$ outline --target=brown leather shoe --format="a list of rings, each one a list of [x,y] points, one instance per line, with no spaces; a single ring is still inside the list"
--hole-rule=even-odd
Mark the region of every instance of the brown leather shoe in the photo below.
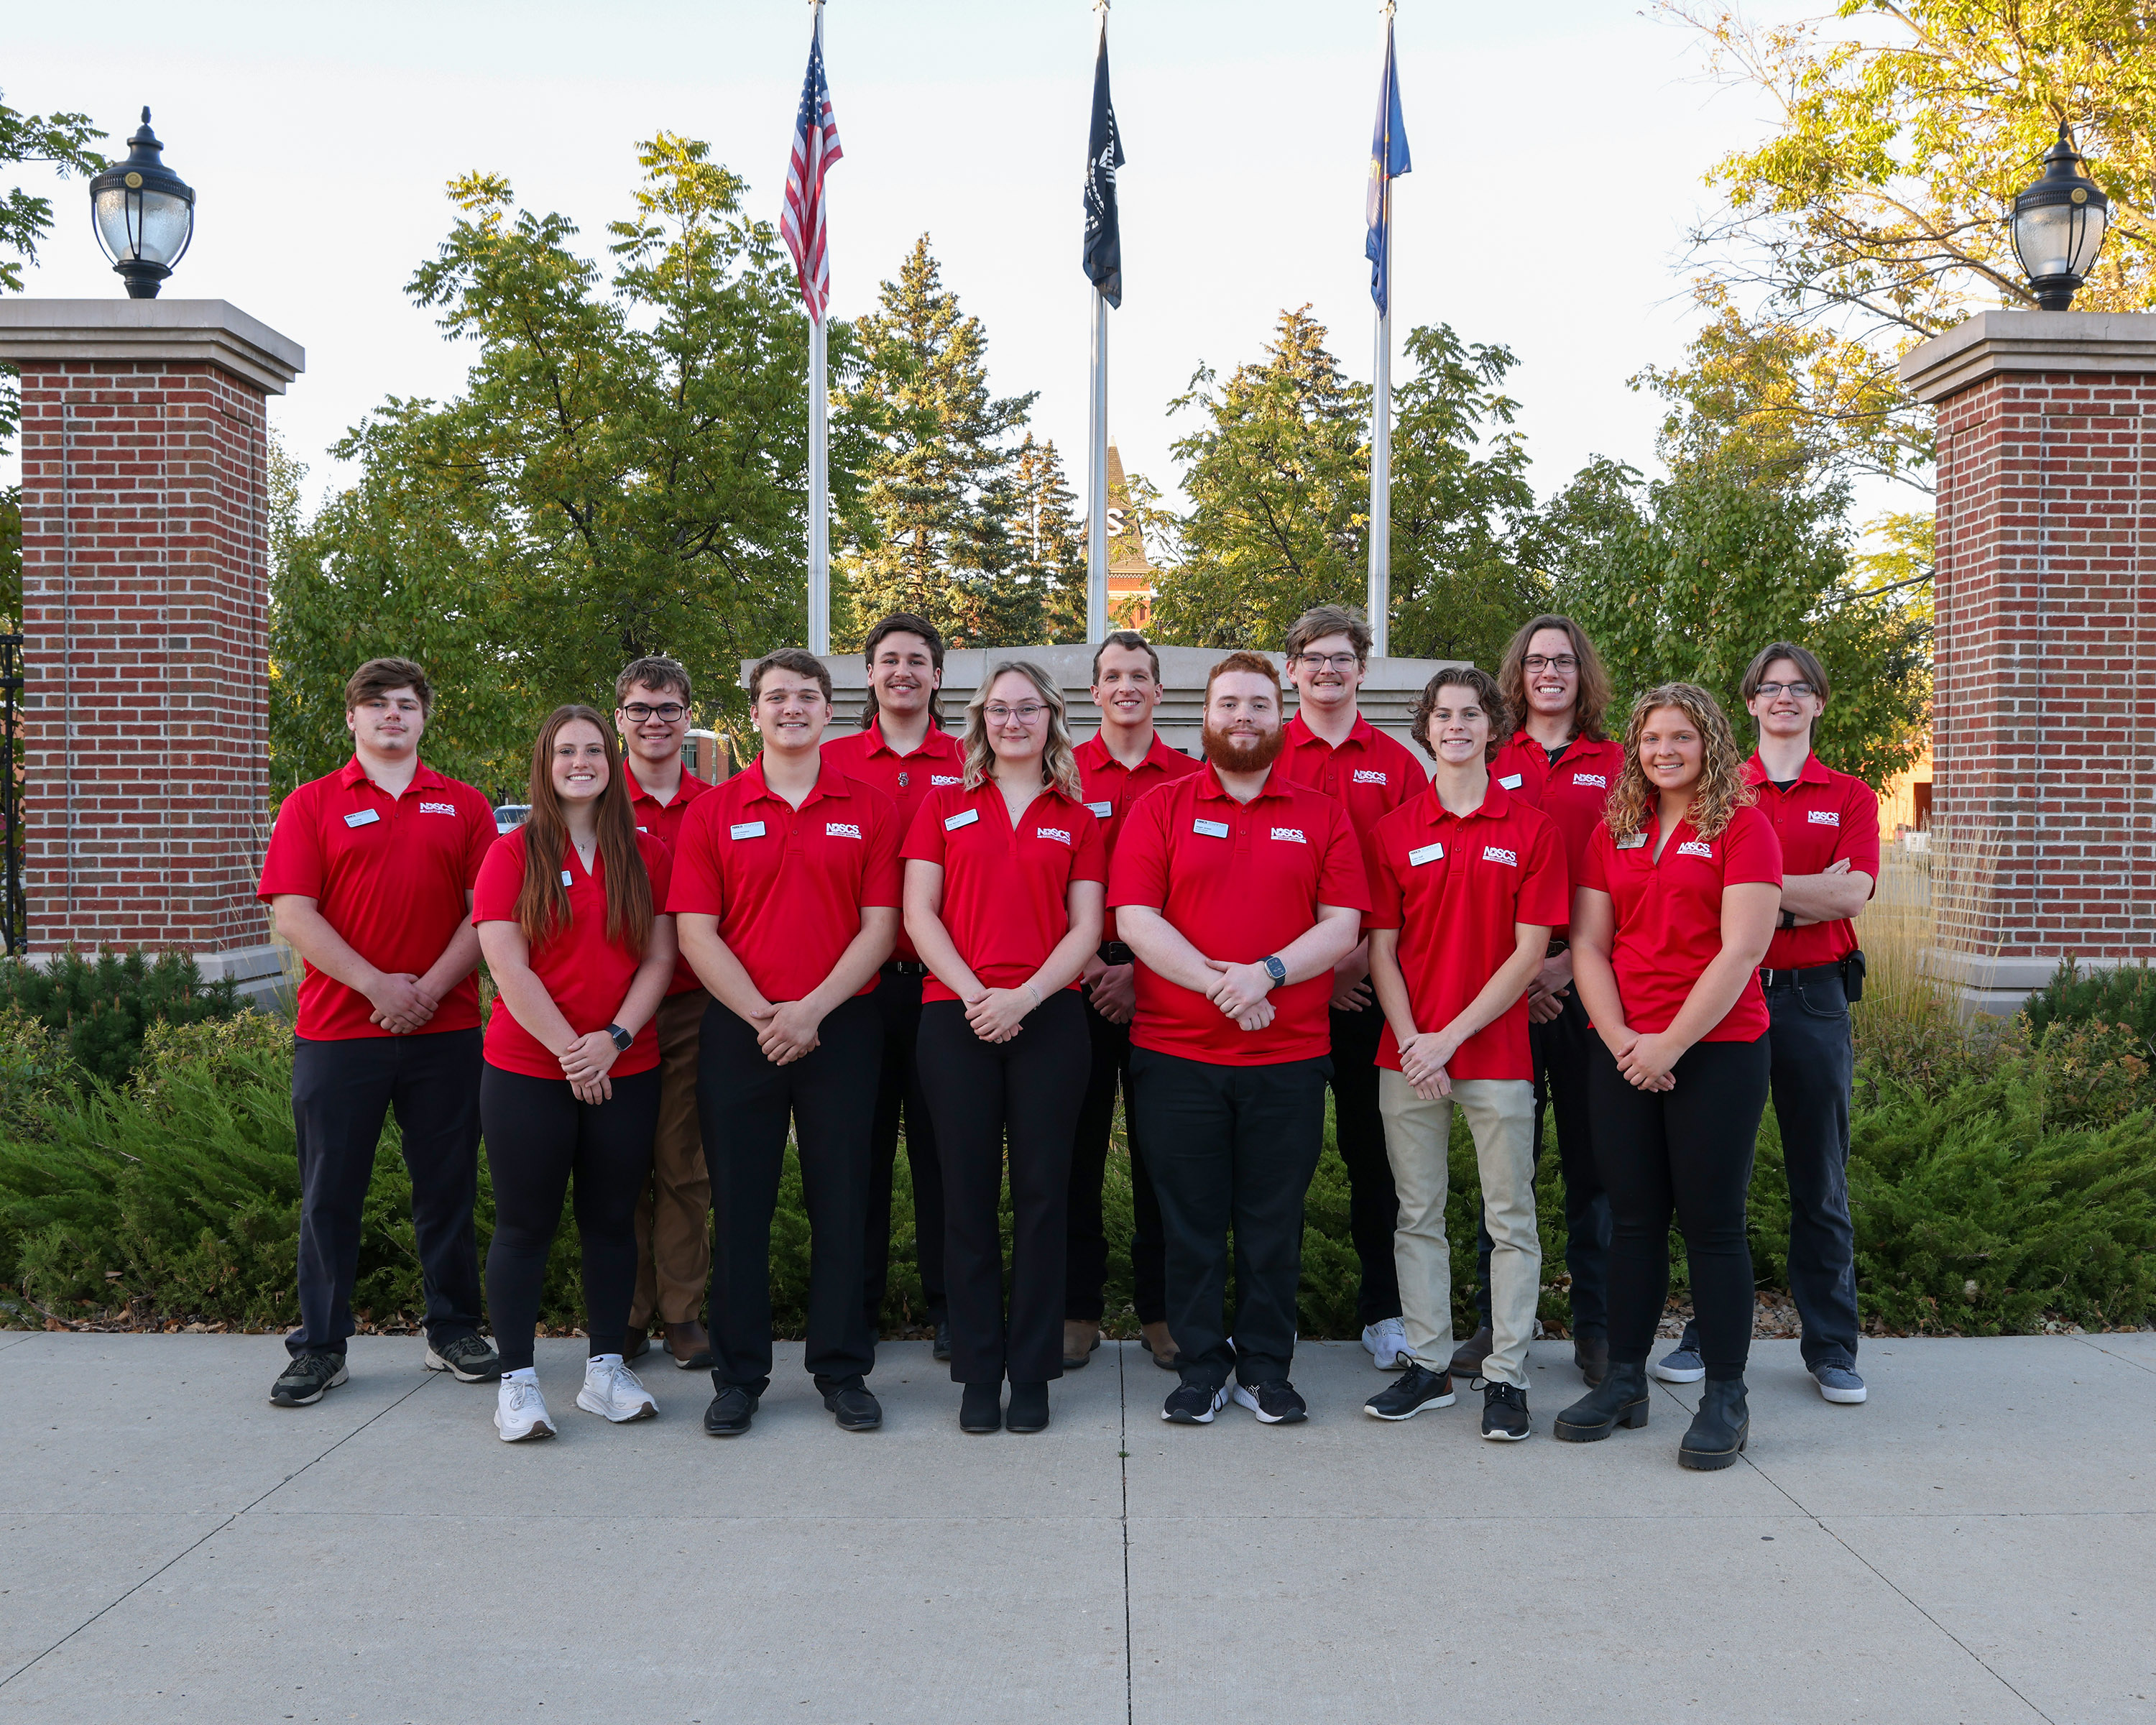
[[[702,1323],[691,1320],[665,1325],[665,1349],[677,1368],[685,1370],[710,1370],[714,1363],[709,1335]]]
[[[1178,1370],[1176,1346],[1165,1320],[1141,1325],[1142,1343],[1151,1355],[1156,1365],[1169,1371]]]
[[[1483,1366],[1494,1347],[1494,1335],[1491,1327],[1484,1326],[1458,1344],[1452,1356],[1449,1370],[1456,1376],[1480,1376]]]
[[[1081,1368],[1090,1363],[1091,1355],[1101,1347],[1101,1327],[1097,1321],[1066,1319],[1063,1324],[1062,1367],[1067,1371]]]
[[[649,1351],[649,1324],[632,1324],[627,1327],[623,1353],[624,1363],[633,1362]]]

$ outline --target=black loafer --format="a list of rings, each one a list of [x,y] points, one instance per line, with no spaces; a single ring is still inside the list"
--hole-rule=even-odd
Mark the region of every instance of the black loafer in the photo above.
[[[1032,1434],[1045,1430],[1050,1422],[1048,1389],[1046,1383],[1011,1383],[1009,1403],[1004,1422],[1005,1430],[1014,1434]]]
[[[702,1421],[706,1434],[716,1437],[732,1437],[748,1432],[761,1399],[738,1386],[729,1385],[719,1392],[708,1406]]]
[[[855,1385],[833,1389],[824,1396],[824,1406],[834,1414],[839,1429],[850,1431],[872,1431],[880,1428],[882,1417],[879,1400],[865,1386]]]
[[[999,1432],[1003,1428],[1000,1382],[974,1382],[963,1384],[959,1422],[962,1431],[976,1435]]]

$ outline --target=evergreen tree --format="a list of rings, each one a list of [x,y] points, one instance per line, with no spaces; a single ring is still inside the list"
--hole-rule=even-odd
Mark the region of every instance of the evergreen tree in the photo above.
[[[944,287],[924,233],[894,280],[881,285],[878,310],[859,321],[867,363],[839,403],[841,411],[864,418],[880,418],[889,429],[859,474],[875,542],[856,544],[841,565],[850,590],[855,641],[890,610],[911,610],[933,621],[953,646],[998,646],[1039,641],[1044,624],[1040,592],[1023,578],[1016,526],[1022,496],[1009,437],[1022,428],[1036,394],[997,399],[989,393],[985,366],[986,335],[978,319],[962,313],[956,294]]]
[[[1083,641],[1086,625],[1086,546],[1085,526],[1053,440],[1037,441],[1029,433],[1018,449],[1013,470],[1020,506],[1015,528],[1019,547],[1017,570],[1019,580],[1039,598],[1045,640]]]

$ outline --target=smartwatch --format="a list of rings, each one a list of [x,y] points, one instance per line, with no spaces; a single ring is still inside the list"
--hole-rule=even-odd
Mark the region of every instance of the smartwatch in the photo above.
[[[1276,986],[1284,985],[1287,978],[1286,968],[1281,960],[1276,956],[1268,956],[1259,961]]]
[[[632,1047],[634,1039],[633,1035],[618,1024],[610,1024],[606,1029],[607,1033],[619,1051],[626,1052]]]
[[[1792,929],[1796,926],[1794,914],[1788,909],[1784,909],[1779,912],[1779,925],[1781,929],[1786,930]]]

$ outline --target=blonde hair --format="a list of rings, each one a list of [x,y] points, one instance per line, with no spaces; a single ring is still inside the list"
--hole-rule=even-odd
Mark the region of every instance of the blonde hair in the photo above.
[[[1013,660],[998,662],[990,668],[967,706],[964,741],[964,786],[970,792],[987,781],[994,763],[993,750],[988,736],[985,708],[993,685],[1006,674],[1020,674],[1034,685],[1049,711],[1050,726],[1042,756],[1042,782],[1075,802],[1083,802],[1082,778],[1076,760],[1063,696],[1045,672],[1029,662]]]
[[[1681,711],[1700,731],[1703,744],[1702,770],[1692,792],[1686,818],[1702,839],[1713,839],[1725,832],[1738,809],[1753,802],[1755,794],[1744,778],[1745,757],[1720,706],[1706,690],[1690,683],[1671,682],[1650,689],[1635,698],[1624,732],[1621,770],[1606,804],[1604,819],[1614,836],[1621,838],[1640,829],[1659,793],[1648,781],[1639,761],[1640,737],[1650,714],[1666,707]]]

